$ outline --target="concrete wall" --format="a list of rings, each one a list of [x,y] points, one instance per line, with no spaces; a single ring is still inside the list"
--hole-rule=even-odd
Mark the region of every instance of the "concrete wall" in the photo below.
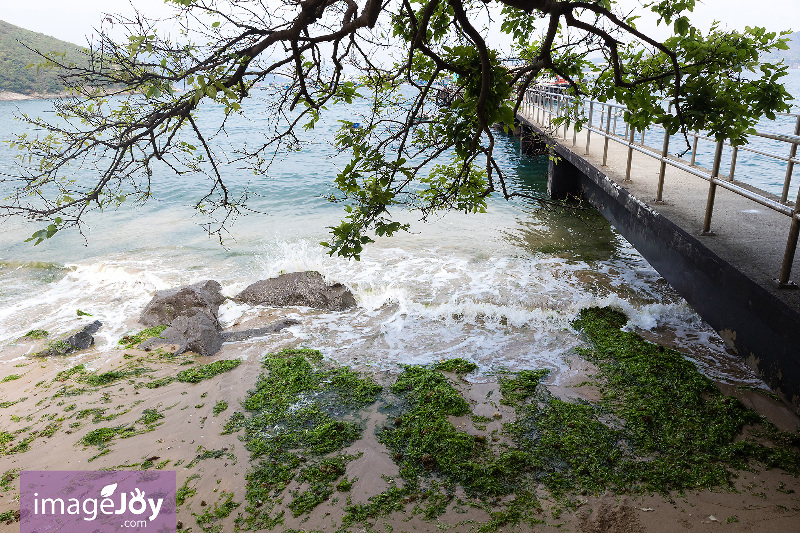
[[[800,315],[722,259],[685,231],[637,199],[584,159],[563,146],[555,143],[550,146],[560,158],[557,163],[550,162],[547,191],[554,199],[580,194],[605,217],[692,306],[763,379],[776,392],[800,414]]]

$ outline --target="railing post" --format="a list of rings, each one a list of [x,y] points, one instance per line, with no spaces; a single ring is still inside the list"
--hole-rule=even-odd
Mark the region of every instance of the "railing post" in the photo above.
[[[789,280],[796,251],[798,242],[798,237],[800,234],[800,222],[798,219],[798,214],[800,211],[800,190],[793,210],[792,221],[786,247],[781,269],[777,282],[779,288],[789,288],[796,289],[797,285],[793,283]]]
[[[558,118],[560,114],[561,102],[561,96],[559,93],[555,98],[555,102],[554,111],[551,115],[549,124],[552,128],[554,118]],[[554,131],[554,134],[557,135],[557,131]]]
[[[545,97],[546,104],[543,109],[542,120],[542,126],[544,126],[546,121],[548,121],[551,114],[552,104],[552,95],[548,92]]]
[[[734,177],[735,171],[738,155],[738,146],[733,146],[731,160],[729,176],[729,181],[734,181]]]
[[[710,182],[705,218],[702,233],[702,235],[715,235],[711,230],[711,222],[714,204],[716,188],[715,179],[716,181],[718,175],[724,143],[724,140],[718,140],[716,147]]]
[[[786,171],[784,186],[781,198],[781,203],[786,203],[788,196],[794,164],[792,160],[797,154],[797,143],[792,143],[790,150],[789,161],[787,165],[787,173]],[[794,135],[800,135],[800,116],[798,116],[794,132]]]
[[[694,132],[694,137],[692,149],[692,153],[690,163],[690,165],[694,166],[696,158],[698,141],[698,136],[697,132]]]
[[[543,126],[546,122],[548,124],[552,121],[552,117],[554,104],[554,98],[555,98],[552,94],[548,93],[547,98],[546,114],[543,117]]]
[[[589,155],[591,129],[593,120],[594,101],[590,101],[589,110],[589,117],[587,127],[587,132],[586,145],[585,154]]]
[[[658,184],[656,202],[663,202],[663,191],[666,167],[667,165],[666,159],[668,155],[669,143],[670,139],[669,132],[666,128],[665,131],[663,145],[662,149]]]
[[[537,104],[535,110],[536,108],[536,122],[540,124],[541,126],[541,112],[543,105],[543,98],[541,93],[537,93]]]
[[[565,107],[564,116],[567,117],[568,113],[569,104],[569,100],[568,97],[565,97],[565,103],[566,103]],[[563,136],[566,141],[567,137],[568,121],[565,120],[564,127],[564,131]]]
[[[606,107],[606,133],[604,143],[603,161],[602,166],[606,166],[608,150],[609,142],[609,137],[611,118],[611,108],[608,104]]]
[[[633,147],[635,132],[635,128],[631,126],[630,128],[628,140],[628,152],[626,174],[626,181],[631,181],[631,171],[632,163]]]
[[[576,145],[577,137],[577,122],[579,118],[579,114],[577,105],[576,104],[573,126],[573,140],[572,142],[574,147]]]

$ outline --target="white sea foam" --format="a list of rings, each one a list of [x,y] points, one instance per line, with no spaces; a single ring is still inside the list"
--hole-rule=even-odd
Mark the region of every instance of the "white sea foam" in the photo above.
[[[122,255],[72,265],[64,277],[0,310],[0,340],[8,342],[36,327],[62,333],[96,318],[105,324],[95,336],[99,350],[111,350],[124,333],[142,327],[135,322],[154,291],[216,277],[223,282],[223,293],[231,297],[252,282],[285,272],[317,270],[328,280],[343,282],[354,291],[359,307],[342,313],[297,308],[275,312],[302,321],[285,332],[293,342],[320,349],[329,357],[343,362],[387,368],[410,363],[426,363],[449,357],[463,357],[478,363],[484,372],[497,367],[566,369],[564,354],[583,342],[570,325],[582,308],[611,304],[630,316],[627,328],[659,334],[667,329],[675,346],[702,354],[697,365],[713,378],[724,379],[733,373],[739,381],[758,381],[742,364],[733,364],[719,339],[638,254],[626,249],[610,260],[587,262],[540,254],[502,255],[487,244],[468,251],[451,246],[422,248],[374,245],[356,262],[328,256],[314,241],[302,240],[268,242],[260,254],[249,259],[248,266],[207,263],[187,269],[186,258],[176,253],[154,260]],[[220,319],[225,328],[257,315],[257,309],[228,301],[220,309]],[[247,343],[270,351],[288,342],[283,336],[274,345],[260,338]],[[76,309],[91,313],[93,317],[77,318]],[[248,357],[257,353],[247,348]]]
[[[300,320],[303,325],[290,328],[296,342],[321,349],[330,359],[387,369],[398,364],[425,363],[456,356],[474,360],[484,370],[500,367],[564,369],[564,353],[583,342],[570,325],[583,307],[609,305],[622,309],[630,318],[627,328],[652,332],[671,331],[673,344],[690,352],[700,350],[706,358],[710,352],[713,360],[728,359],[720,340],[678,296],[658,280],[658,275],[643,259],[629,250],[612,260],[590,264],[551,256],[494,257],[482,250],[481,258],[451,251],[374,246],[364,253],[360,262],[330,258],[314,242],[276,242],[261,257],[260,277],[271,277],[284,272],[318,270],[330,281],[342,281],[352,289],[360,306],[353,311],[332,313],[300,308],[285,315]],[[230,323],[250,313],[246,306],[232,305],[221,309],[223,320]],[[716,378],[725,378],[724,365],[703,363],[698,365]]]
[[[64,277],[43,287],[41,291],[33,291],[10,306],[0,309],[0,340],[7,342],[17,338],[32,329],[45,329],[54,334],[59,334],[75,329],[95,319],[103,321],[103,327],[94,335],[99,348],[115,345],[117,339],[134,324],[139,313],[155,291],[185,281],[185,275],[180,269],[165,267],[151,260],[134,260],[114,258],[107,258],[99,261],[82,264],[68,265],[69,271]],[[77,310],[92,314],[90,316],[78,316]]]

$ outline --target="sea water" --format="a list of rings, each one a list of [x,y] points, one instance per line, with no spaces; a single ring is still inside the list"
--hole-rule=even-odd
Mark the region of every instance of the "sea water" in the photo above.
[[[255,175],[233,161],[222,166],[223,176],[233,191],[251,190],[254,212],[231,221],[223,243],[203,231],[204,219],[190,207],[210,185],[206,176],[176,175],[162,168],[153,175],[153,197],[143,206],[124,205],[119,209],[89,215],[84,234],[69,230],[37,246],[23,241],[43,224],[15,218],[0,221],[0,353],[31,329],[42,328],[58,335],[97,318],[104,324],[95,336],[97,350],[112,355],[122,334],[143,328],[136,319],[155,291],[208,279],[219,280],[226,296],[233,296],[252,282],[287,272],[317,270],[331,282],[342,282],[353,291],[359,307],[340,313],[300,308],[275,309],[275,316],[297,318],[301,323],[273,342],[258,341],[263,353],[292,345],[318,348],[331,359],[363,367],[391,369],[402,363],[424,363],[457,356],[476,362],[484,373],[493,369],[566,368],[571,351],[584,342],[571,324],[583,307],[613,304],[630,316],[628,327],[682,350],[704,373],[717,380],[761,386],[760,381],[739,359],[728,354],[721,339],[659,275],[602,217],[592,211],[563,210],[532,200],[490,198],[487,214],[446,213],[421,222],[413,214],[397,212],[398,219],[411,224],[411,231],[369,244],[358,261],[329,256],[319,242],[329,238],[328,228],[344,218],[343,205],[328,202],[334,177],[344,161],[330,143],[341,119],[357,122],[358,107],[339,106],[304,139],[301,149],[277,158],[266,175]],[[518,140],[498,132],[496,156],[512,187],[545,199],[547,160],[521,155]],[[269,127],[268,93],[251,98],[244,107],[250,118],[234,120],[210,141],[224,162],[232,159],[237,148],[257,142],[257,133]],[[0,102],[0,138],[7,139],[28,128],[13,115],[51,116],[51,101]],[[228,302],[219,310],[222,324],[231,327],[258,315],[260,309]],[[0,172],[9,176],[17,172],[10,147],[1,145]],[[222,111],[208,105],[197,112],[200,125],[212,126]],[[91,177],[91,170],[75,171],[84,178]],[[79,318],[78,309],[93,316]]]

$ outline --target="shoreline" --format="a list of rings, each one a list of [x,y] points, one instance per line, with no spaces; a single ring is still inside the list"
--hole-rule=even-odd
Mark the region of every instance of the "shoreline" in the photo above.
[[[73,97],[74,95],[67,91],[52,93],[38,93],[26,94],[0,90],[0,102],[20,101],[37,100],[49,100]],[[128,95],[134,93],[126,92],[114,93],[118,95]]]
[[[30,95],[8,91],[0,91],[0,102],[34,100],[55,99],[68,97],[69,93],[65,92],[57,93],[34,93]]]
[[[0,474],[0,515],[18,505],[18,470],[176,469],[177,483],[188,495],[177,516],[183,527],[202,532],[201,518],[229,500],[240,505],[226,516],[217,518],[210,524],[232,532],[237,514],[246,512],[245,481],[254,464],[238,431],[226,434],[224,428],[262,374],[263,342],[253,339],[245,343],[228,343],[212,358],[189,353],[168,357],[158,353],[120,347],[111,354],[91,348],[65,357],[38,358],[26,357],[41,348],[45,341],[24,340],[3,348],[0,358],[0,388],[5,404],[0,411],[0,430],[17,435],[7,446],[20,446],[26,432],[33,437],[23,450],[3,456],[5,466]],[[536,524],[498,525],[498,531],[653,532],[708,531],[709,524],[722,523],[731,531],[760,531],[768,523],[771,530],[791,531],[800,525],[800,479],[779,470],[751,464],[752,470],[740,470],[732,487],[658,494],[629,494],[623,491],[576,495],[569,505],[547,494],[540,485],[535,490],[541,505]],[[340,526],[348,504],[362,504],[394,483],[403,484],[391,452],[374,434],[391,413],[374,404],[366,415],[363,437],[342,451],[357,458],[347,465],[346,478],[353,485],[346,491],[338,489],[309,513],[294,517],[288,509],[283,523],[274,532],[289,528],[330,530],[331,520]],[[376,531],[473,531],[495,519],[495,506],[509,503],[507,496],[485,506],[452,503],[435,519],[426,520],[418,510],[424,503],[412,500],[401,509],[369,521]],[[499,401],[501,389],[498,376],[476,376],[468,380],[448,371],[447,378],[467,401],[473,414],[449,419],[454,426],[478,437],[483,423],[485,432],[501,431],[505,423],[514,421],[514,409]],[[569,359],[569,370],[541,382],[550,394],[567,402],[598,401],[597,366],[574,354]],[[220,360],[241,359],[238,367],[196,383],[169,381],[181,371]],[[757,392],[745,390],[758,412],[789,417],[775,400]],[[124,437],[87,445],[87,435],[102,428],[131,428]],[[401,372],[375,372],[366,366],[354,368],[388,389]],[[289,332],[277,332],[270,339],[280,338],[290,347],[298,344]],[[0,523],[0,532],[19,531],[19,523]],[[290,482],[283,494],[307,488],[296,480]],[[79,364],[94,369],[78,380]],[[108,382],[87,380],[86,376],[107,376]],[[468,498],[458,488],[455,502]]]

